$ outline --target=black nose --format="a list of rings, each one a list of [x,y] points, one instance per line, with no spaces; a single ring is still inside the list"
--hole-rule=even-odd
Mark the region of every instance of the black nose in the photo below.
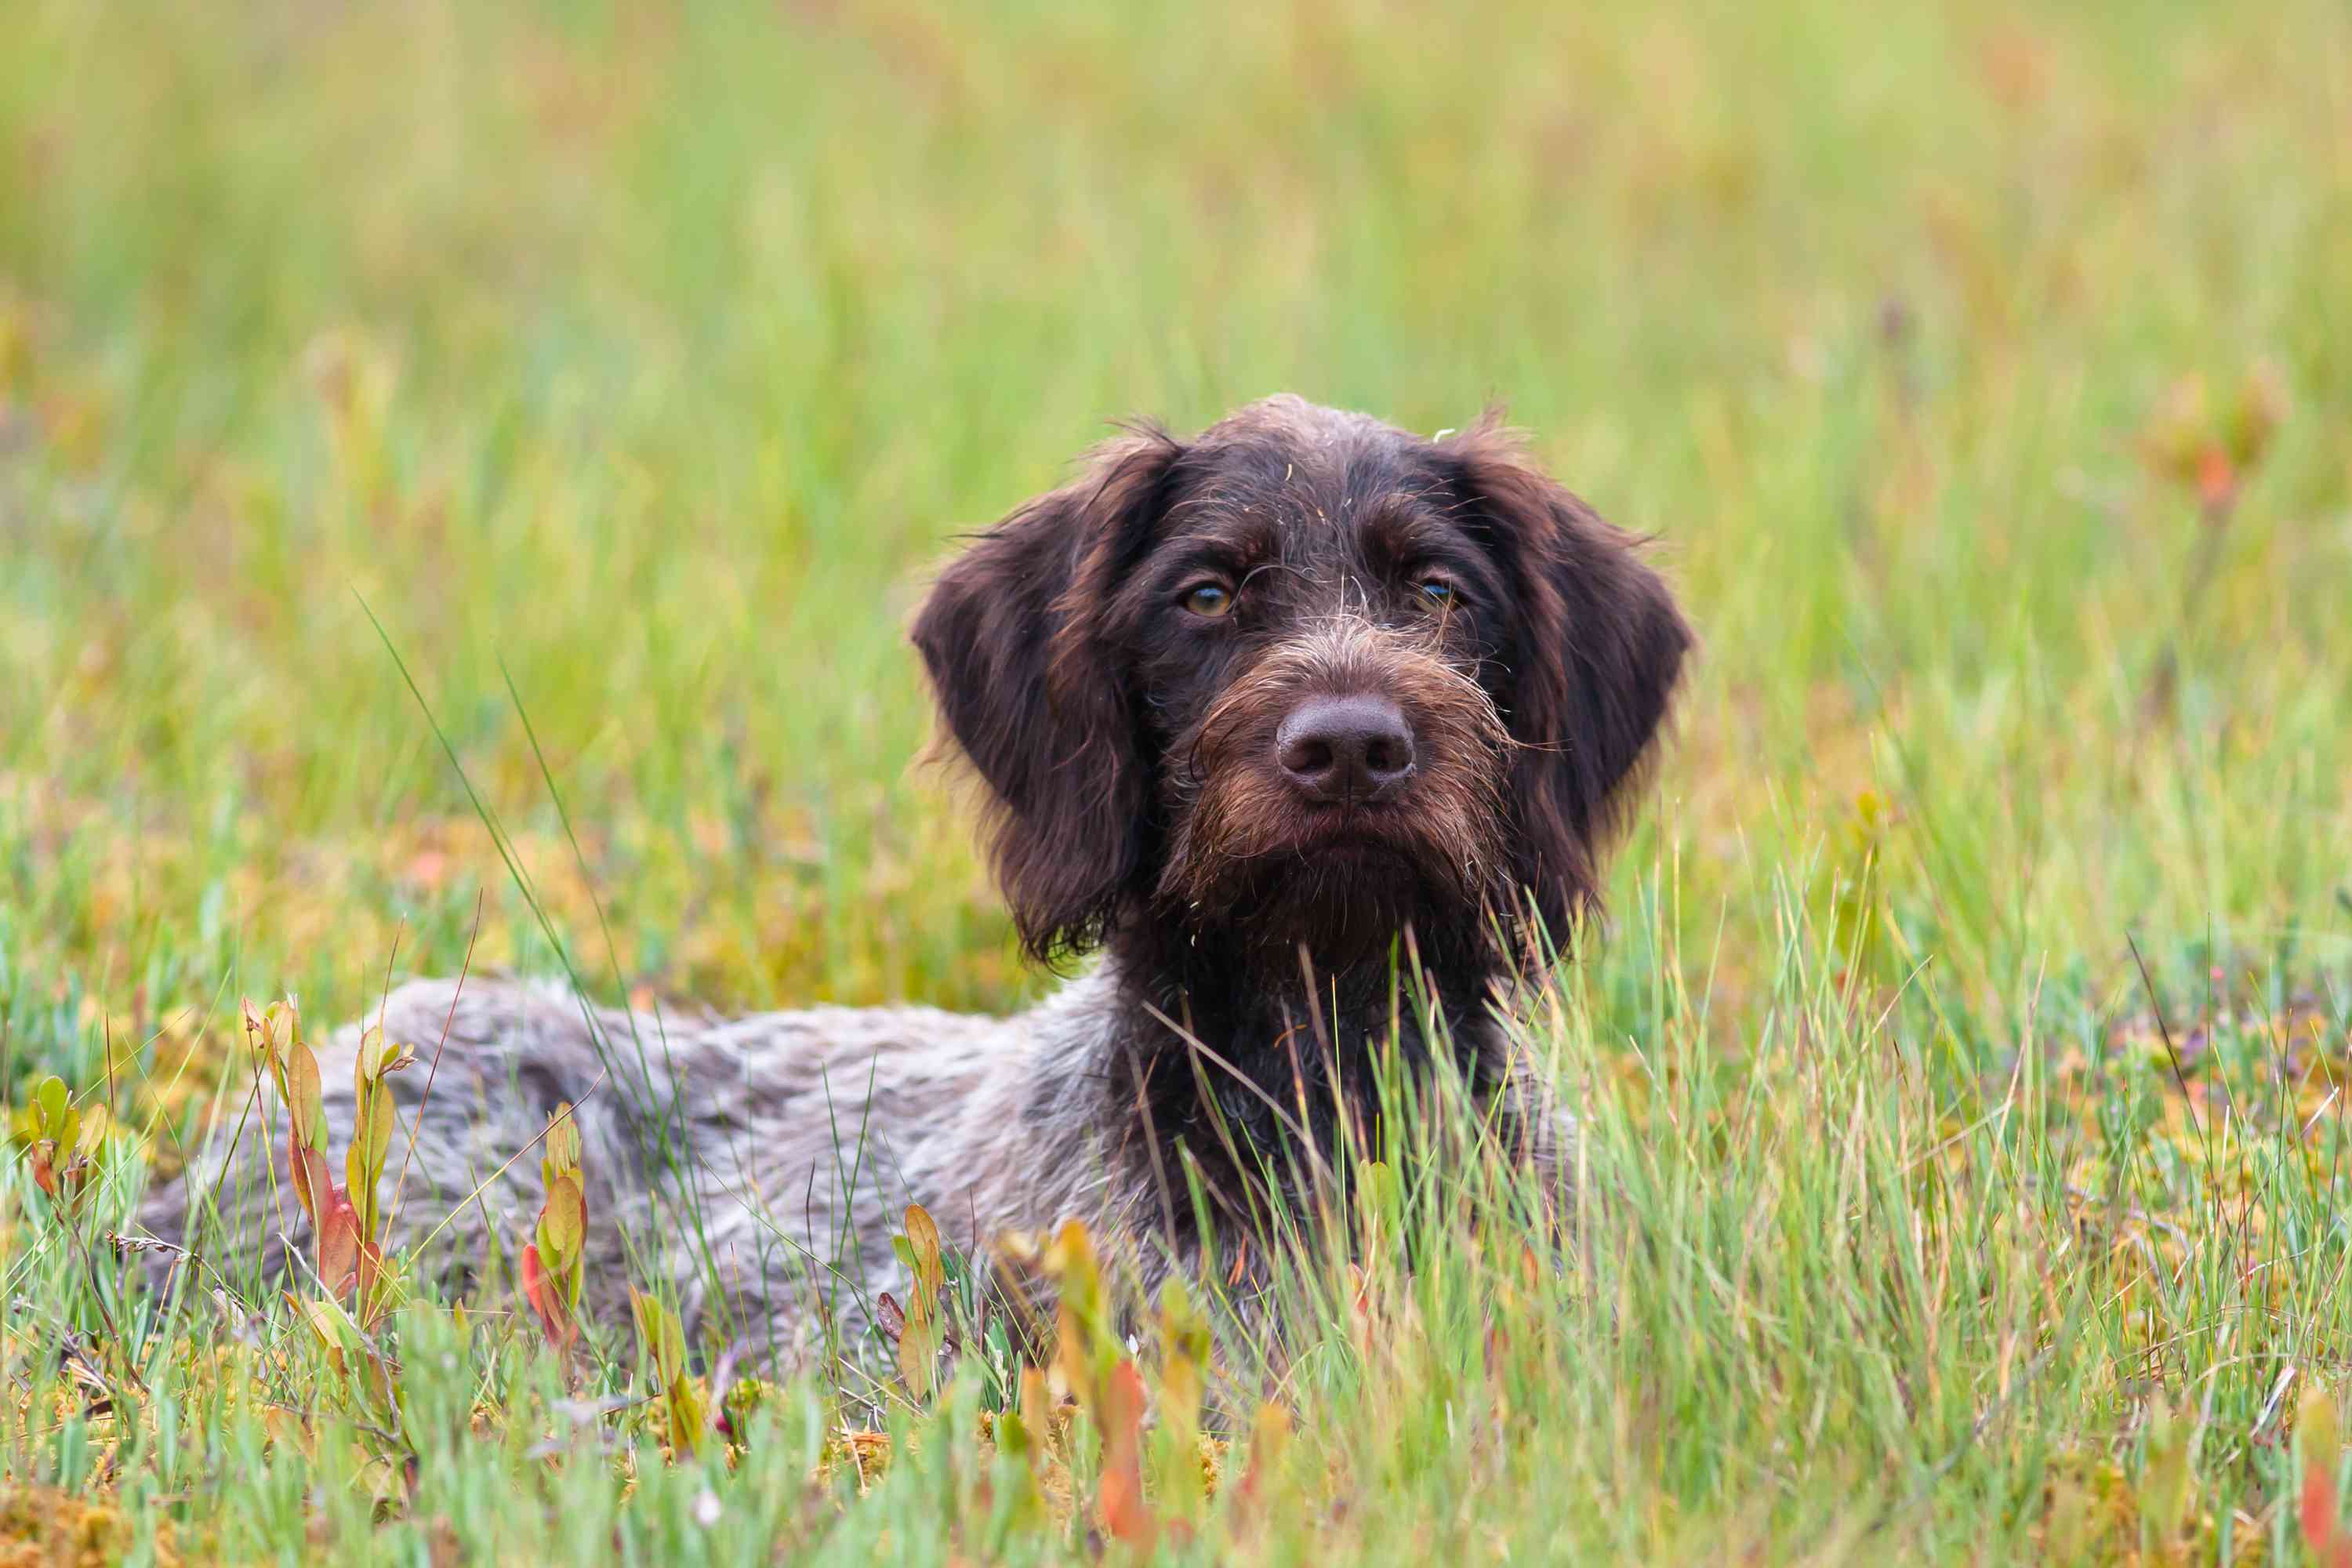
[[[1365,804],[1391,798],[1401,790],[1415,768],[1414,737],[1397,704],[1374,695],[1311,698],[1296,708],[1280,725],[1276,738],[1277,763],[1300,795],[1319,804]]]

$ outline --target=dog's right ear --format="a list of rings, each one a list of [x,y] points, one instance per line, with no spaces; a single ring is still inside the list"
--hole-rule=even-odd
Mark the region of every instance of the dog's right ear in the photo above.
[[[1147,549],[1181,446],[1160,432],[1144,430],[1098,448],[1081,480],[1029,502],[984,534],[939,577],[912,630],[948,730],[994,796],[988,829],[992,864],[1026,950],[1042,961],[1058,950],[1080,952],[1100,942],[1142,863],[1149,784],[1120,660],[1105,644],[1101,619],[1121,569]]]

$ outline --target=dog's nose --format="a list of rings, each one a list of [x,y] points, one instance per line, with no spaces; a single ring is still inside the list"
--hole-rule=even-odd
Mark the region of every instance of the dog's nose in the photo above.
[[[1388,799],[1400,791],[1413,771],[1416,752],[1412,731],[1400,707],[1386,699],[1367,695],[1312,698],[1293,710],[1279,727],[1276,740],[1277,763],[1296,790],[1318,804],[1365,804]]]

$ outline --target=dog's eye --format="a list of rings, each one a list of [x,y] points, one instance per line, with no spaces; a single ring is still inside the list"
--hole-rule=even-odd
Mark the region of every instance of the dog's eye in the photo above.
[[[1184,608],[1192,614],[1206,617],[1223,616],[1231,610],[1234,600],[1232,592],[1222,584],[1205,582],[1185,591],[1181,601]]]
[[[1433,576],[1423,579],[1416,584],[1416,591],[1425,605],[1433,607],[1450,607],[1458,601],[1454,584],[1444,578]]]

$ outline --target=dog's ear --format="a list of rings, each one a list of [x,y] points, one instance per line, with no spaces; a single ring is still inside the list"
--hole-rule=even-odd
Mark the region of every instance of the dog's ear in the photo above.
[[[1599,902],[1601,859],[1667,711],[1693,637],[1664,581],[1641,560],[1636,539],[1612,525],[1535,466],[1517,439],[1492,416],[1473,430],[1440,443],[1440,450],[1456,464],[1464,521],[1479,533],[1508,574],[1517,601],[1503,701],[1518,750],[1513,793],[1523,849],[1518,875],[1554,940],[1565,941],[1569,921]]]
[[[984,534],[939,577],[912,629],[947,728],[994,797],[988,829],[993,867],[1026,949],[1039,959],[1098,943],[1142,863],[1150,784],[1120,658],[1105,642],[1102,620],[1120,571],[1148,547],[1180,445],[1155,430],[1110,441],[1094,454],[1083,479],[1027,503]]]

